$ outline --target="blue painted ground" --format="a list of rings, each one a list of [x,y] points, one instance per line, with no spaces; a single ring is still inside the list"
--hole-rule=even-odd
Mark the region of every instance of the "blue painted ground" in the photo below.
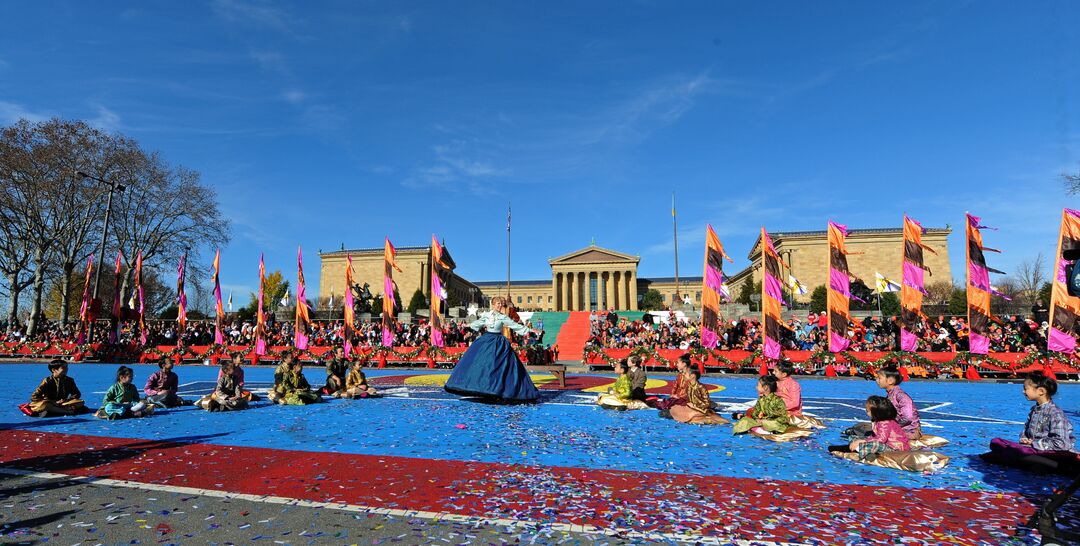
[[[558,466],[632,470],[850,484],[1013,491],[1041,494],[1059,479],[1036,479],[1023,473],[989,466],[976,459],[992,437],[1018,438],[1030,407],[1017,383],[913,381],[903,385],[920,407],[925,432],[946,437],[953,443],[939,450],[953,458],[949,468],[931,475],[900,472],[841,461],[825,453],[827,444],[841,443],[840,431],[864,416],[863,402],[867,396],[883,392],[871,381],[800,378],[806,411],[825,418],[829,428],[806,440],[781,445],[747,436],[732,437],[730,426],[698,427],[659,418],[653,410],[618,412],[600,409],[591,403],[596,394],[573,391],[543,391],[545,404],[525,406],[500,406],[459,399],[433,386],[388,387],[384,398],[364,400],[333,400],[325,404],[303,407],[274,406],[262,401],[246,412],[210,413],[190,407],[161,411],[148,419],[105,421],[89,417],[39,419],[24,417],[16,408],[47,373],[46,365],[0,364],[0,374],[7,388],[0,392],[0,430],[20,428],[63,433],[154,439],[217,434],[209,442],[228,445]],[[73,364],[71,371],[89,405],[96,408],[115,375],[116,365]],[[727,412],[748,407],[754,396],[754,378],[711,376],[705,380],[725,387],[713,396]],[[183,395],[193,399],[211,390],[217,371],[214,367],[188,366],[178,368]],[[1056,400],[1077,427],[1080,385],[1062,384]],[[245,368],[248,387],[257,392],[272,382],[272,368]],[[414,370],[366,370],[369,378],[391,375],[426,375]],[[321,368],[305,369],[311,384],[320,385],[326,376]],[[134,366],[139,387],[156,366]]]

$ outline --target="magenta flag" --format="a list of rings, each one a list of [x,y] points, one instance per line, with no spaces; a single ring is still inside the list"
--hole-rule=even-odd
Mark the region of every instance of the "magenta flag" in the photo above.
[[[214,270],[212,280],[214,285],[215,307],[215,339],[214,343],[219,345],[224,344],[224,339],[222,329],[224,314],[219,276],[220,272],[220,249],[218,249],[215,255],[213,266]]]
[[[89,302],[90,288],[89,283],[93,264],[94,256],[91,254],[88,260],[84,282],[84,291],[80,311],[80,326],[77,338],[77,344],[81,345],[87,342],[87,335],[90,319],[90,300]]]
[[[309,339],[307,332],[310,322],[309,312],[306,299],[306,291],[302,260],[302,249],[298,246],[298,269],[297,300],[295,312],[295,322],[294,345],[298,350],[306,350],[308,347]]]
[[[257,300],[257,316],[255,353],[260,356],[266,354],[265,332],[266,320],[264,309],[264,295],[265,273],[264,256],[260,253],[259,274],[259,284]]]

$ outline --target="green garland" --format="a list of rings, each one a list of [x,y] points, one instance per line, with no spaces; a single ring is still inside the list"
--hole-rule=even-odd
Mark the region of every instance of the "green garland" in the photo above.
[[[873,360],[859,359],[856,353],[845,351],[838,353],[822,350],[813,353],[803,362],[793,362],[798,373],[812,373],[829,365],[847,366],[850,374],[857,375],[867,373],[888,365],[895,365],[899,367],[923,367],[931,377],[961,373],[969,365],[979,366],[988,364],[1012,374],[1034,365],[1046,365],[1055,362],[1064,363],[1074,368],[1080,368],[1080,356],[1057,352],[1031,353],[1014,362],[1006,362],[991,356],[959,352],[950,360],[943,362],[935,362],[917,353],[894,351],[886,353],[881,357]],[[756,349],[746,358],[733,360],[723,355],[724,351],[697,347],[689,350],[692,362],[706,363],[711,358],[722,367],[735,372],[753,366],[754,361],[762,357],[761,348]],[[596,344],[588,344],[583,351],[582,364],[588,364],[590,360],[599,359],[607,365],[613,365],[620,360],[610,356]],[[670,367],[671,361],[663,357],[655,347],[635,347],[630,350],[630,356],[641,356],[646,362],[651,360]]]

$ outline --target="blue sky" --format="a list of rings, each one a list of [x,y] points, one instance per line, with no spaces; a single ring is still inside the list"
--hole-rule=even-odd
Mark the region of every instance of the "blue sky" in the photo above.
[[[234,239],[223,251],[223,283],[240,294],[255,287],[258,253],[266,251],[268,267],[293,276],[296,244],[304,245],[309,270],[317,271],[317,249],[378,247],[386,234],[399,246],[426,245],[433,231],[446,240],[464,276],[474,281],[505,278],[506,202],[513,201],[515,279],[550,278],[546,259],[595,243],[641,256],[640,276],[672,275],[670,197],[678,193],[682,275],[700,275],[705,224],[712,223],[740,269],[761,224],[771,231],[822,229],[830,218],[857,228],[898,226],[905,211],[928,226],[961,226],[967,209],[1001,230],[985,234],[986,244],[1003,250],[989,265],[1009,272],[1039,251],[1053,254],[1062,206],[1080,207],[1080,198],[1065,195],[1059,174],[1080,162],[1080,4],[1072,2],[750,3],[686,2],[280,2],[213,0],[185,2],[40,2],[7,4],[0,24],[0,124],[56,116],[86,119],[100,127],[123,132],[176,163],[198,170],[220,193],[223,208],[234,222]],[[954,273],[962,275],[963,231],[958,229],[950,244]]]

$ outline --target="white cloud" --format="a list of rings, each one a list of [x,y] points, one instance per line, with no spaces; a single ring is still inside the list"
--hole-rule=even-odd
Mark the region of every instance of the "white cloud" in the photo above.
[[[278,73],[284,75],[291,75],[291,70],[284,55],[275,51],[252,50],[247,54],[265,71]]]
[[[432,148],[437,158],[434,164],[416,168],[403,183],[406,187],[441,186],[453,185],[457,187],[465,186],[473,193],[487,193],[486,185],[480,180],[507,176],[508,170],[498,168],[489,160],[478,158],[484,153],[475,150],[476,146],[461,140],[446,144],[437,145]]]
[[[44,121],[50,117],[48,113],[32,112],[23,105],[4,101],[0,101],[0,123],[7,125],[13,124],[17,122],[21,119],[25,119],[31,123]]]
[[[95,105],[95,109],[97,113],[96,117],[89,120],[88,123],[93,126],[105,131],[111,132],[120,130],[122,125],[121,119],[119,115],[113,111],[102,105]]]
[[[229,22],[264,28],[291,35],[295,34],[292,22],[293,18],[282,10],[265,2],[237,0],[213,0],[212,9],[217,16]]]
[[[302,91],[297,89],[292,89],[284,92],[282,97],[287,101],[291,103],[296,104],[303,102],[308,96]]]

